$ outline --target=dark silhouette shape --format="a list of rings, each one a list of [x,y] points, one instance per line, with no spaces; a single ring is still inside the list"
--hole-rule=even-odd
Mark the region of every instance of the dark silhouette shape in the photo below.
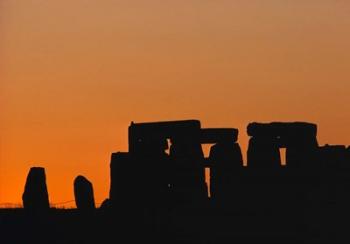
[[[248,159],[248,167],[259,167],[263,169],[266,168],[275,168],[280,166],[281,164],[280,152],[279,149],[277,139],[271,136],[259,136],[257,137],[253,137],[249,140],[248,153],[247,157]]]
[[[230,204],[237,203],[237,195],[238,189],[236,187],[243,169],[243,160],[241,150],[239,144],[236,142],[238,138],[238,130],[233,128],[226,128],[224,129],[202,129],[202,143],[216,143],[211,147],[208,160],[210,168],[210,186],[211,200],[213,201]]]
[[[268,168],[268,164],[263,166],[260,164],[269,162],[271,167],[278,167],[281,163],[279,148],[286,148],[286,162],[289,167],[308,167],[307,161],[314,161],[314,158],[318,145],[316,137],[317,133],[317,126],[314,124],[303,122],[294,122],[290,123],[276,122],[264,124],[262,123],[250,123],[247,128],[248,135],[253,137],[249,140],[248,155],[248,166]]]
[[[103,210],[107,210],[107,211],[111,209],[112,206],[111,201],[109,198],[105,199],[101,204],[100,209]]]
[[[171,182],[173,201],[182,204],[199,203],[207,199],[207,187],[205,183],[204,166],[205,159],[201,147],[200,141],[197,133],[196,137],[190,134],[182,135],[178,134],[171,138],[170,157],[172,165],[172,169]]]
[[[87,212],[88,211],[93,211],[95,208],[95,203],[92,183],[83,176],[80,175],[75,178],[74,183],[74,191],[75,201],[76,205],[79,210]]]
[[[45,169],[40,167],[32,167],[29,172],[27,178],[23,195],[22,194],[23,205],[25,209],[30,211],[37,212],[41,212],[49,210],[49,200],[46,182]]]
[[[29,173],[23,199],[25,209],[39,209],[35,215],[21,212],[9,213],[0,211],[1,241],[5,243],[39,243],[43,241],[55,243],[103,243],[107,242],[152,243],[287,243],[349,243],[348,224],[350,217],[350,147],[339,145],[318,146],[317,137],[317,126],[311,123],[295,122],[250,123],[246,129],[250,138],[248,153],[248,167],[243,166],[242,152],[237,142],[238,130],[233,128],[202,128],[199,120],[185,120],[148,123],[131,123],[129,130],[129,152],[112,153],[110,165],[111,181],[109,199],[105,199],[99,208],[88,214],[80,214],[95,208],[91,183],[82,176],[77,177],[74,183],[76,200],[78,209],[61,210],[53,208],[46,212],[41,210],[49,208],[44,168],[33,168]],[[207,188],[204,178],[205,167],[210,167],[210,186],[211,198],[207,197]],[[204,144],[214,144],[210,150],[209,157],[205,159],[201,146]],[[281,166],[280,149],[286,148],[286,166]]]
[[[204,176],[204,158],[201,146],[200,139],[201,133],[200,122],[196,120],[188,120],[184,121],[178,121],[147,123],[131,123],[129,130],[129,153],[125,154],[119,153],[115,160],[112,160],[112,168],[125,167],[123,170],[126,175],[135,175],[132,183],[128,184],[131,188],[135,184],[138,187],[132,188],[135,195],[142,196],[141,199],[148,199],[150,206],[161,204],[180,203],[182,200],[187,201],[196,201],[200,199],[206,199],[207,195],[207,191]],[[117,188],[113,177],[115,169],[112,173],[111,188],[112,189]],[[167,139],[171,140],[170,155],[165,152],[168,148]],[[123,163],[123,161],[128,161],[137,166],[128,168],[129,163]],[[113,200],[113,196],[115,191],[111,190],[111,198]],[[124,155],[122,159],[121,155]]]

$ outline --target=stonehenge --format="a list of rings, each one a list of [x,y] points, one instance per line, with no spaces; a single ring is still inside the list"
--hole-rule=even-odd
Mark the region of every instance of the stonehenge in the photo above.
[[[148,123],[132,123],[129,127],[129,150],[125,152],[116,152],[111,154],[110,163],[110,190],[108,198],[96,209],[92,183],[83,176],[76,177],[74,181],[74,196],[77,209],[70,212],[73,216],[78,216],[84,221],[90,218],[101,218],[102,229],[108,227],[108,235],[116,238],[115,232],[123,233],[125,238],[135,233],[143,233],[137,236],[158,235],[167,240],[184,229],[191,231],[179,234],[184,236],[196,229],[196,236],[208,237],[209,243],[222,233],[227,236],[246,233],[259,239],[269,240],[261,243],[271,243],[268,236],[258,237],[259,234],[283,237],[274,243],[283,243],[291,236],[300,243],[314,243],[312,238],[324,239],[326,233],[339,233],[340,224],[334,224],[334,219],[339,218],[346,220],[350,218],[350,211],[348,207],[350,203],[350,148],[343,145],[329,145],[319,146],[317,139],[317,126],[311,123],[301,122],[292,122],[252,123],[247,126],[247,133],[250,137],[247,153],[247,165],[243,161],[243,154],[238,141],[239,131],[235,128],[202,128],[199,120],[185,120]],[[23,196],[24,209],[40,212],[49,209],[49,203],[44,168],[34,167],[29,172]],[[281,148],[286,148],[286,166],[281,163]],[[206,180],[205,171],[209,168],[210,176]],[[231,243],[240,241],[230,241],[224,243]],[[75,214],[75,212],[90,214]],[[253,241],[246,243],[257,243]],[[330,241],[323,243],[334,243]],[[209,151],[204,150],[210,147]]]
[[[128,129],[129,145],[129,151],[112,153],[110,163],[110,187],[109,198],[103,204],[102,209],[119,209],[125,212],[129,209],[142,208],[153,211],[160,208],[169,208],[201,204],[209,201],[234,206],[241,202],[241,206],[248,206],[254,208],[254,203],[259,202],[259,206],[266,206],[270,208],[280,204],[283,198],[284,203],[293,202],[292,197],[306,200],[307,196],[316,199],[313,194],[326,184],[331,189],[337,189],[348,184],[348,174],[350,162],[350,148],[342,145],[331,145],[319,146],[317,140],[317,124],[302,122],[292,122],[250,123],[247,127],[247,133],[250,137],[247,153],[247,168],[243,163],[243,155],[238,140],[239,131],[235,128],[202,128],[199,120],[183,120],[179,121],[153,122],[149,123],[131,123]],[[29,172],[23,196],[23,204],[25,209],[40,210],[49,209],[49,203],[45,177],[45,169],[38,167],[33,167]],[[74,181],[74,193],[76,205],[79,210],[87,211],[96,209],[92,184],[84,176],[78,176]],[[280,148],[286,148],[286,167],[281,166]],[[210,197],[208,193],[208,186],[205,180],[205,168],[210,168]],[[202,145],[211,145],[208,158],[204,156]],[[345,189],[339,191],[345,196]]]
[[[289,170],[286,175],[297,173],[301,183],[318,185],[317,181],[309,181],[310,177],[315,177],[319,180],[320,172],[314,168],[321,165],[328,156],[333,158],[337,156],[318,146],[316,124],[304,122],[292,122],[250,123],[247,127],[247,133],[250,137],[247,153],[247,160],[248,170],[243,165],[243,159],[240,146],[237,142],[238,136],[238,128],[202,128],[199,120],[186,120],[145,123],[132,123],[129,127],[129,152],[121,152],[112,154],[111,167],[111,180],[110,197],[111,201],[118,199],[118,204],[126,199],[134,199],[131,201],[137,203],[139,199],[153,198],[155,201],[147,200],[150,205],[173,202],[189,202],[195,199],[206,199],[207,188],[204,178],[204,167],[210,168],[210,187],[211,199],[228,199],[238,181],[247,180],[247,189],[236,189],[242,192],[249,189],[257,194],[261,192],[267,193],[267,188],[277,188],[271,192],[282,190],[275,183],[280,180],[280,174],[286,171],[277,171],[282,169],[280,151],[281,147],[286,149],[286,165]],[[201,146],[205,144],[213,144],[209,153],[209,157],[205,159]],[[255,186],[259,178],[268,185]],[[126,185],[128,190],[123,189],[122,185]],[[285,179],[286,185],[290,184]],[[296,170],[302,170],[300,174]]]

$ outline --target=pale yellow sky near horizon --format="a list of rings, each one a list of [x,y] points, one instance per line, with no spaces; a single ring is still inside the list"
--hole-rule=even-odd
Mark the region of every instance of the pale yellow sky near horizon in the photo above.
[[[239,141],[245,155],[248,139],[244,128],[250,121],[309,121],[319,124],[319,144],[350,144],[350,113],[348,107],[350,98],[350,1],[335,1],[299,1],[288,0],[212,1],[200,0],[174,1],[161,0],[137,1],[54,1],[32,0],[20,1],[2,0],[0,6],[0,203],[8,202],[19,203],[28,171],[31,166],[42,166],[46,168],[48,188],[52,204],[73,199],[73,179],[79,174],[86,176],[94,185],[96,202],[100,202],[108,196],[109,186],[109,160],[111,152],[127,149],[127,128],[130,122],[199,118],[204,127],[236,127],[240,129]]]

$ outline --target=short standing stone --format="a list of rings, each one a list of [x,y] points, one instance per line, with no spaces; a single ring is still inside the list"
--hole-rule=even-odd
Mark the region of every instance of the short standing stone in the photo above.
[[[105,199],[102,203],[100,207],[100,209],[105,210],[106,210],[110,209],[112,204],[110,199],[106,198],[108,199]]]
[[[76,205],[78,209],[85,211],[89,211],[95,209],[95,204],[92,183],[84,177],[82,176],[77,176],[74,181],[74,192]]]
[[[23,205],[25,209],[33,211],[44,211],[49,209],[49,200],[46,182],[45,169],[41,167],[32,167],[29,172],[27,178],[23,195],[22,194]]]

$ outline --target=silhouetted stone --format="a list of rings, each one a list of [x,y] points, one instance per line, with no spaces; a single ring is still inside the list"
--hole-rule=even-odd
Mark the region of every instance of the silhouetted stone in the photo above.
[[[146,205],[156,206],[164,204],[171,199],[175,202],[181,198],[178,202],[191,202],[195,199],[199,200],[207,197],[207,193],[204,175],[204,158],[201,146],[201,133],[200,122],[197,120],[186,120],[182,121],[173,121],[142,123],[132,123],[129,127],[129,158],[137,168],[129,168],[123,163],[118,163],[118,167],[122,167],[124,172],[129,172],[128,175],[133,175],[133,182],[124,185],[131,189],[134,194],[141,197],[135,202],[144,201]],[[168,149],[167,139],[171,141],[170,158],[164,150]],[[124,161],[120,158],[119,162]],[[133,188],[134,184],[138,187]],[[121,200],[125,199],[122,196]]]
[[[49,205],[49,200],[46,182],[45,169],[41,167],[32,167],[29,172],[27,178],[23,195],[22,194],[23,205],[25,209],[38,212],[48,210],[50,206]]]
[[[241,151],[241,149],[238,143],[230,142],[232,143],[219,142],[217,143],[211,147],[209,155],[209,159],[212,163],[211,162],[212,167],[227,168],[234,168],[239,169],[243,167],[243,159]]]
[[[279,148],[286,148],[286,162],[289,167],[298,167],[305,166],[307,167],[315,161],[318,145],[316,136],[317,134],[317,127],[315,124],[303,122],[293,122],[289,123],[281,122],[275,122],[271,123],[250,123],[247,128],[248,135],[252,136],[249,143],[248,154],[248,166],[253,165],[270,162],[270,165],[275,165],[280,163]]]
[[[112,204],[110,199],[108,198],[104,200],[101,204],[99,208],[102,210],[110,210],[112,208]]]
[[[113,153],[111,160],[111,181],[110,198],[105,200],[94,214],[76,214],[75,210],[52,209],[48,215],[23,214],[21,209],[0,210],[1,243],[40,243],[43,239],[47,242],[72,243],[120,243],[139,243],[143,242],[158,243],[294,243],[349,243],[348,225],[344,224],[350,219],[350,147],[335,145],[318,146],[316,135],[317,129],[315,125],[301,122],[293,123],[276,122],[268,124],[252,123],[247,129],[251,136],[248,151],[248,167],[242,167],[242,155],[237,140],[238,130],[231,128],[201,129],[199,120],[132,124],[129,129],[130,153]],[[26,209],[41,209],[48,208],[48,198],[44,208],[38,204],[38,192],[47,192],[45,182],[45,174],[42,168],[33,168],[28,176],[23,202]],[[204,158],[201,144],[215,144],[211,149],[205,167],[210,167],[211,175],[211,198],[207,201],[204,181]],[[78,189],[91,189],[90,193],[80,195],[93,197],[91,184],[84,178],[76,181],[82,183]],[[280,166],[279,148],[286,148],[287,167]],[[168,154],[168,141],[171,146]]]
[[[254,122],[249,124],[247,128],[247,132],[249,136],[271,136],[294,137],[298,137],[303,136],[312,137],[316,137],[317,133],[317,125],[315,124],[304,122],[280,122],[264,123],[260,123]]]
[[[119,214],[132,222],[145,223],[152,226],[160,219],[166,219],[167,205],[171,206],[171,211],[179,211],[176,215],[184,214],[182,206],[186,206],[190,212],[197,208],[199,212],[204,213],[200,203],[205,199],[206,191],[204,180],[204,165],[211,168],[211,205],[215,214],[219,207],[229,214],[243,212],[241,220],[247,212],[255,216],[250,219],[250,223],[260,220],[264,220],[264,227],[256,225],[253,229],[252,233],[270,229],[271,234],[275,234],[275,227],[284,232],[281,226],[288,226],[287,229],[303,224],[304,212],[320,213],[324,199],[322,195],[322,174],[314,168],[314,164],[320,163],[317,139],[317,126],[311,123],[297,122],[288,123],[276,122],[267,124],[255,123],[250,124],[247,129],[248,133],[251,137],[248,150],[248,167],[243,167],[242,157],[239,145],[235,143],[238,136],[238,130],[233,128],[201,129],[199,121],[193,120],[183,121],[148,123],[132,123],[129,128],[129,152],[113,154],[111,164],[111,190],[110,198],[113,203],[120,211],[126,214]],[[215,143],[211,150],[209,159],[205,162],[200,144]],[[286,148],[286,156],[288,167],[281,167],[280,148]],[[169,157],[165,152],[168,148],[167,139],[171,144]],[[300,240],[306,239],[301,234],[305,232],[305,228],[301,226]],[[316,222],[309,218],[309,226],[314,227]],[[337,188],[342,180],[337,180],[333,185]],[[300,170],[300,166],[307,166],[307,170]],[[237,215],[231,215],[232,221]],[[170,201],[163,201],[169,197]],[[134,217],[129,218],[132,212]]]
[[[244,191],[251,193],[245,197],[247,206],[255,208],[258,213],[269,213],[270,221],[267,222],[267,226],[271,224],[273,219],[278,217],[282,211],[291,211],[285,214],[295,226],[302,216],[303,206],[306,212],[317,212],[321,208],[318,203],[323,201],[319,193],[321,186],[321,175],[319,171],[315,170],[314,164],[317,163],[318,145],[316,136],[318,127],[314,124],[301,122],[286,123],[282,122],[264,123],[252,123],[248,125],[247,132],[251,136],[247,153],[248,167],[247,177]],[[286,148],[286,168],[281,166],[280,148]],[[259,203],[253,206],[251,203]],[[288,221],[283,223],[284,226]]]
[[[325,146],[319,148],[320,154],[320,160],[322,160],[323,161],[325,166],[329,169],[330,168],[340,169],[344,167],[350,168],[350,164],[348,167],[346,164],[346,153],[347,155],[346,147],[343,145],[330,145],[326,144]]]
[[[168,139],[176,135],[190,135],[199,138],[200,134],[200,121],[196,120],[184,120],[180,121],[166,121],[158,122],[140,123],[136,123],[132,122],[128,129],[129,135],[129,152],[132,154],[138,154],[140,149],[144,151],[145,144],[144,141],[149,140],[153,138],[161,139],[162,140],[168,138]]]
[[[83,176],[77,176],[74,181],[74,192],[76,205],[79,210],[86,211],[90,211],[95,209],[95,205],[93,189],[92,183]]]
[[[271,137],[258,137],[256,138],[254,137],[249,140],[248,152],[247,153],[248,167],[263,168],[275,168],[280,166],[281,162],[280,153],[277,140]]]
[[[239,179],[241,175],[243,168],[243,160],[241,150],[239,144],[232,141],[221,141],[212,146],[210,150],[209,157],[211,167],[210,168],[210,186],[211,198],[214,200],[218,200],[229,204],[238,199],[232,199],[232,196],[238,196],[237,191],[237,186],[240,184]]]
[[[135,164],[130,154],[125,152],[119,152],[115,153],[112,153],[111,157],[110,166],[110,189],[109,198],[112,202],[114,208],[117,203],[124,205],[133,205],[142,197],[140,196],[139,181],[142,176],[142,170],[140,170],[139,165]]]
[[[178,134],[171,138],[170,157],[172,165],[171,172],[171,186],[172,194],[174,198],[173,202],[177,202],[183,204],[190,204],[204,202],[207,198],[207,186],[205,182],[204,156],[200,142],[199,137],[191,137],[191,134]]]
[[[236,142],[238,138],[238,129],[234,128],[203,128],[205,129],[201,129],[201,139],[200,137],[201,143],[207,144],[214,143],[214,144],[220,141],[223,141]]]

